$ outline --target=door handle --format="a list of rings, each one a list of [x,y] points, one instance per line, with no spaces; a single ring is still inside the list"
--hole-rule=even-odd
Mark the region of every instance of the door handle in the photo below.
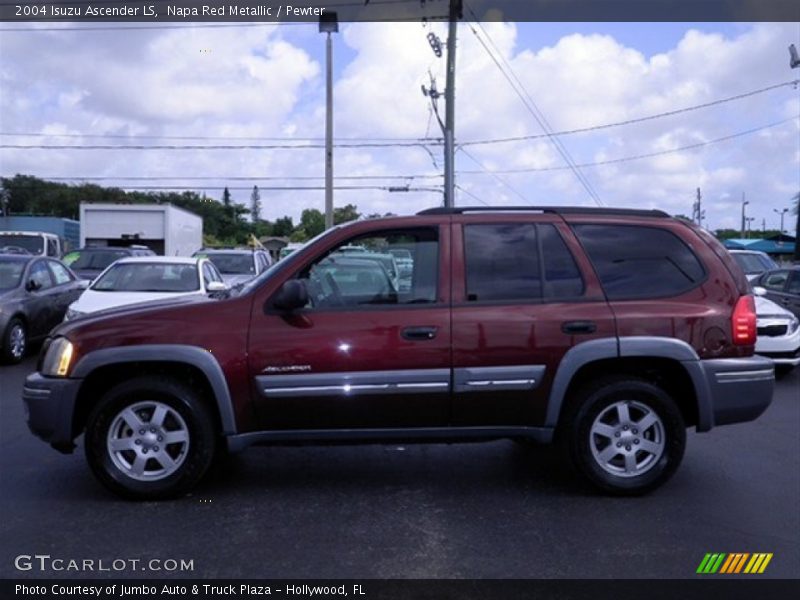
[[[402,330],[401,334],[404,339],[414,341],[435,339],[438,329],[437,327],[426,327],[407,327]]]
[[[594,333],[597,328],[596,323],[589,321],[571,321],[562,323],[561,329],[564,334],[585,334]]]

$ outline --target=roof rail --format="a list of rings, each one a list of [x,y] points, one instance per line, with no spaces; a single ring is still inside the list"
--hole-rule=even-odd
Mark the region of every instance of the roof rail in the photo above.
[[[637,209],[591,207],[578,207],[572,206],[568,207],[550,206],[513,206],[499,207],[437,207],[423,210],[416,214],[421,215],[437,215],[460,214],[484,212],[542,212],[562,215],[573,214],[608,215],[613,216],[631,216],[669,218],[669,214],[663,211],[654,209],[650,210]]]

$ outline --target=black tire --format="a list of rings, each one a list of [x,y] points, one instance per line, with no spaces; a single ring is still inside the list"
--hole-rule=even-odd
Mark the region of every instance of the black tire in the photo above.
[[[775,375],[776,379],[781,379],[785,377],[793,371],[795,367],[792,365],[781,364],[777,364],[775,367]]]
[[[569,402],[559,433],[569,458],[578,471],[593,485],[608,493],[616,495],[637,495],[646,493],[660,486],[672,476],[682,460],[686,442],[686,427],[681,413],[673,400],[663,389],[648,381],[639,378],[615,376],[597,380],[582,388]],[[625,422],[621,416],[629,413],[629,419]]]
[[[24,322],[19,317],[14,317],[9,322],[3,334],[1,351],[2,355],[2,362],[9,364],[16,364],[22,361],[28,349],[28,342],[27,329]],[[20,340],[19,335],[21,335],[21,352],[19,349]]]
[[[110,389],[93,409],[88,417],[84,445],[87,460],[94,474],[108,489],[125,498],[139,500],[151,500],[177,497],[192,489],[206,473],[214,458],[217,443],[213,419],[207,407],[192,388],[167,377],[143,376],[122,383]],[[131,446],[114,452],[109,446],[112,442]],[[135,417],[141,428],[136,431],[130,424]],[[167,440],[179,438],[184,441],[164,441],[165,436]],[[135,473],[139,464],[142,473]]]

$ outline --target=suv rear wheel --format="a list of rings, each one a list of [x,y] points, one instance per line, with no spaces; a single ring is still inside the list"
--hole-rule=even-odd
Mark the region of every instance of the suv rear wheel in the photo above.
[[[591,483],[609,493],[627,495],[646,493],[664,483],[674,472],[682,460],[686,439],[685,425],[681,413],[670,396],[661,388],[645,380],[634,378],[613,377],[596,381],[580,390],[576,396],[565,421],[565,440],[572,463]]]
[[[85,452],[92,471],[104,485],[117,494],[134,499],[156,499],[178,496],[193,487],[203,476],[213,460],[215,449],[215,437],[212,418],[207,408],[192,389],[168,378],[147,376],[134,379],[115,386],[107,392],[89,416],[86,429]]]

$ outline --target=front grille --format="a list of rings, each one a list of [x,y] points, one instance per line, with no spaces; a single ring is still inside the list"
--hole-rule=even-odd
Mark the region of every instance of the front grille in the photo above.
[[[759,336],[774,337],[786,335],[788,329],[788,325],[769,325],[771,326],[761,327],[757,327],[757,335]]]

